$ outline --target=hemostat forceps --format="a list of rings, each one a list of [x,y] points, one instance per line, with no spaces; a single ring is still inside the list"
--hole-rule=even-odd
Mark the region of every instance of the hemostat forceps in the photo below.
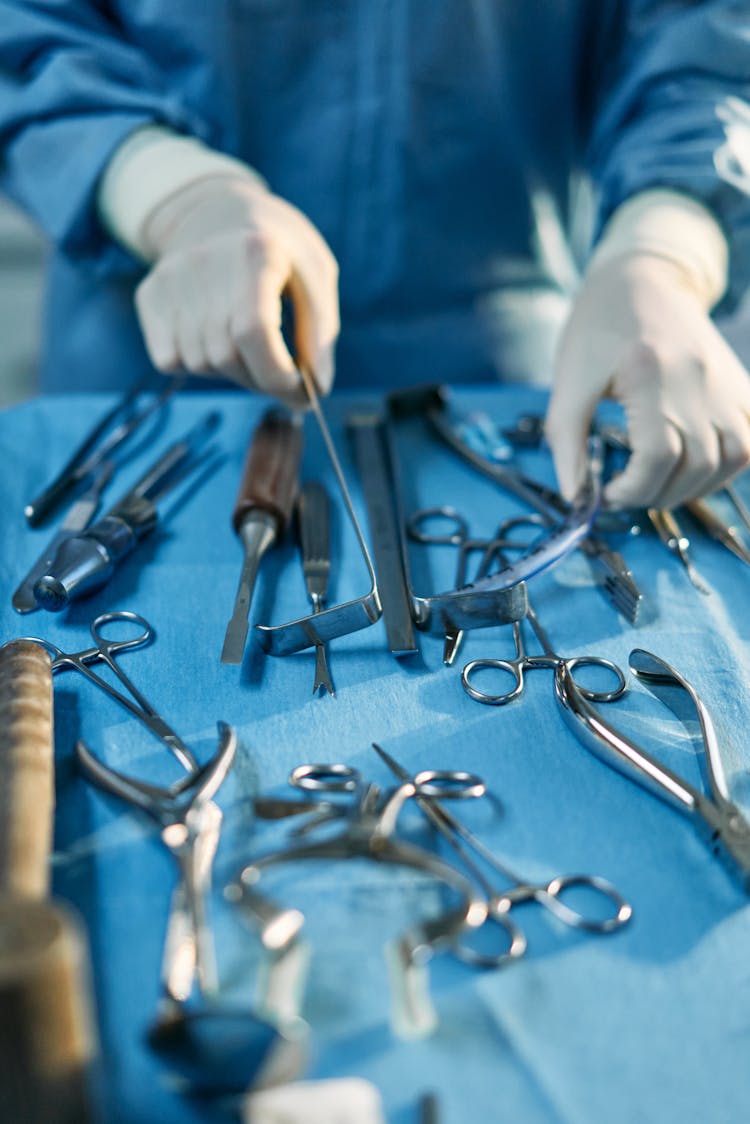
[[[614,677],[615,686],[608,690],[596,691],[581,687],[579,689],[584,698],[598,702],[610,702],[620,697],[626,689],[626,681],[623,672],[615,663],[604,657],[588,655],[566,658],[556,653],[533,608],[529,602],[526,616],[543,650],[543,655],[529,655],[526,649],[523,634],[523,621],[515,621],[512,626],[516,656],[511,659],[484,658],[471,661],[462,669],[462,685],[473,700],[489,705],[504,705],[519,697],[523,693],[525,682],[525,672],[536,667],[555,669],[563,663],[573,673],[577,668],[588,667],[600,668]],[[499,671],[511,675],[514,685],[504,692],[493,694],[479,690],[472,680],[478,673],[489,670]],[[498,531],[499,536],[506,536],[514,525],[523,524],[526,520],[522,518],[506,521]],[[502,544],[500,539],[494,549],[497,557],[503,558]]]
[[[101,614],[91,623],[90,630],[95,646],[75,652],[66,652],[46,640],[35,637],[24,638],[42,646],[51,656],[53,673],[72,668],[76,670],[116,701],[163,741],[187,771],[197,770],[199,766],[193,754],[175,732],[144,697],[118,665],[115,658],[119,653],[145,646],[154,638],[154,630],[144,618],[136,613],[125,610]],[[107,625],[124,622],[136,625],[143,631],[128,639],[110,640],[103,635],[103,630]],[[124,687],[128,694],[119,691],[102,676],[93,671],[91,665],[99,662],[106,664]]]
[[[593,707],[573,681],[569,668],[562,662],[555,670],[556,695],[570,728],[584,745],[608,764],[653,793],[678,810],[692,817],[698,832],[706,841],[713,854],[720,858],[745,891],[750,895],[750,825],[739,807],[730,800],[714,726],[704,703],[691,684],[662,659],[642,649],[634,649],[630,655],[630,669],[657,698],[661,698],[681,720],[698,717],[711,796],[705,796],[619,731]]]
[[[402,783],[412,782],[415,788],[415,800],[429,822],[448,841],[487,897],[487,914],[484,924],[491,921],[501,926],[510,938],[510,947],[496,954],[482,954],[459,937],[454,939],[452,947],[459,959],[478,967],[492,968],[501,967],[524,954],[526,947],[526,937],[508,915],[515,905],[533,901],[548,910],[568,926],[594,933],[610,933],[624,925],[632,915],[632,908],[609,881],[595,874],[572,874],[556,876],[546,884],[532,884],[522,881],[472,832],[444,807],[438,798],[461,797],[464,793],[452,783],[459,774],[433,771],[421,772],[412,778],[406,769],[378,745],[373,743],[373,748]],[[587,916],[560,899],[560,894],[574,887],[585,887],[596,893],[614,907],[613,914],[604,918]],[[508,891],[498,891],[492,886],[467,848],[514,885]]]

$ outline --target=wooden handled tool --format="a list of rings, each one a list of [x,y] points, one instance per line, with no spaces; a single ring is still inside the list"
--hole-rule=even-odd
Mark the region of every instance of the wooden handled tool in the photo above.
[[[248,631],[248,613],[260,561],[267,549],[282,537],[290,518],[296,495],[303,442],[302,426],[299,418],[274,409],[266,413],[253,435],[246,457],[232,520],[233,526],[243,545],[244,561],[232,616],[227,627],[221,659],[222,663],[241,664]]]
[[[84,1124],[95,1119],[89,1082],[96,1046],[85,938],[79,922],[69,910],[47,900],[54,798],[52,676],[49,654],[39,645],[29,641],[15,641],[0,648],[0,1119],[35,1124]]]

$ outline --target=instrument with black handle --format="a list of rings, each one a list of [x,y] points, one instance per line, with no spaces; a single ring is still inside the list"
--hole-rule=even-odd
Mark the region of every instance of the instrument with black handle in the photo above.
[[[244,560],[232,616],[227,626],[221,658],[223,664],[241,665],[248,632],[248,614],[261,559],[268,549],[283,537],[291,515],[297,492],[303,441],[301,417],[273,409],[266,413],[253,434],[246,456],[232,519],[233,527],[243,546]]]

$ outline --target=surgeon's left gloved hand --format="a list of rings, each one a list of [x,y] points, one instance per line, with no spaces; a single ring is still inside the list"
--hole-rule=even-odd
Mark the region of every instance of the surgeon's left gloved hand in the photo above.
[[[593,414],[601,398],[613,398],[623,405],[632,452],[624,471],[606,486],[604,498],[607,506],[669,508],[717,489],[750,462],[750,375],[714,325],[708,313],[726,288],[726,247],[720,227],[700,204],[666,191],[653,191],[634,198],[616,212],[592,260],[560,343],[546,428],[561,491],[571,500],[584,474],[586,440]]]
[[[219,374],[298,407],[307,401],[296,364],[305,364],[323,394],[330,390],[334,371],[334,348],[339,328],[336,260],[318,231],[299,210],[270,191],[263,180],[242,163],[205,147],[199,142],[154,126],[139,130],[123,143],[105,173],[99,196],[99,211],[110,233],[152,267],[135,292],[138,317],[151,360],[162,371],[186,370],[195,374]],[[295,336],[292,357],[281,331],[281,296],[291,303]]]

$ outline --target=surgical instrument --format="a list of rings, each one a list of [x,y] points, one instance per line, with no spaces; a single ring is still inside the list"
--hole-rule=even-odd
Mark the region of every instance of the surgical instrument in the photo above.
[[[324,486],[316,481],[311,481],[302,486],[297,505],[297,527],[301,553],[303,571],[308,595],[315,613],[320,613],[327,597],[331,560],[330,499]],[[335,694],[330,676],[325,643],[315,642],[315,675],[313,694],[317,694],[322,687],[329,695]]]
[[[672,511],[668,509],[648,508],[647,513],[649,521],[658,535],[660,540],[675,556],[682,564],[692,585],[700,592],[705,595],[710,595],[710,591],[698,574],[689,554],[690,541],[684,534]]]
[[[543,528],[544,524],[540,516],[523,517],[519,520],[505,520],[492,538],[475,538],[470,536],[467,521],[456,508],[447,505],[419,509],[410,516],[406,526],[407,536],[414,541],[426,545],[449,545],[458,547],[454,581],[456,590],[462,588],[467,582],[468,561],[471,554],[478,551],[483,554],[475,575],[476,580],[486,577],[502,546],[512,546],[517,549],[529,549],[532,544],[523,545],[515,542],[506,542],[504,536],[517,523]],[[448,625],[445,636],[443,663],[450,666],[458,653],[465,631]],[[430,526],[441,528],[430,530]]]
[[[392,474],[388,443],[388,432],[381,412],[359,412],[347,418],[347,426],[353,442],[358,472],[367,510],[374,558],[382,604],[387,641],[390,650],[397,659],[418,652],[415,640],[407,587],[400,547],[399,531],[391,484]]]
[[[734,483],[731,482],[724,485],[723,490],[732,503],[746,529],[750,530],[750,511],[747,506]]]
[[[190,922],[190,955],[202,992],[214,992],[217,987],[213,944],[205,913],[205,897],[210,876],[210,864],[201,860],[201,847],[212,857],[216,845],[209,837],[218,831],[219,820],[212,813],[216,806],[211,800],[229,772],[236,750],[237,738],[231,727],[219,721],[220,746],[205,766],[192,768],[185,779],[170,788],[156,786],[128,777],[106,765],[93,754],[82,740],[77,741],[76,752],[79,763],[90,780],[105,792],[112,794],[138,808],[158,824],[163,842],[172,854],[178,866],[181,888]],[[182,1002],[187,996],[170,988],[171,966],[164,975],[167,997],[176,1002]],[[185,948],[177,948],[177,955],[185,956]]]
[[[95,618],[89,627],[94,646],[75,652],[66,652],[44,639],[33,637],[24,638],[42,646],[51,656],[53,673],[69,669],[76,670],[122,706],[163,742],[187,771],[199,768],[196,759],[182,740],[143,696],[119,666],[115,657],[121,653],[146,646],[154,638],[154,630],[142,616],[130,611],[122,610],[102,614]],[[103,632],[110,625],[134,626],[141,630],[134,635],[120,640],[109,640]],[[124,694],[93,670],[90,665],[102,662],[111,670],[129,694]]]
[[[636,648],[630,654],[630,667],[636,677],[682,721],[698,718],[710,792],[707,797],[666,766],[660,763],[598,712],[584,696],[573,680],[569,669],[562,663],[555,669],[555,688],[557,698],[569,727],[581,743],[607,764],[663,800],[677,810],[692,817],[696,829],[714,855],[719,858],[746,893],[750,894],[750,824],[739,807],[730,799],[716,732],[708,710],[695,689],[680,673],[659,657],[645,650]]]
[[[91,1079],[99,1055],[87,941],[80,921],[64,902],[50,897],[55,789],[53,694],[50,657],[38,644],[16,639],[0,647],[0,1053],[0,1099],[2,1119],[34,1124],[93,1123],[101,1119],[96,1083]]]
[[[275,626],[255,624],[255,635],[262,649],[272,655],[285,655],[302,650],[319,642],[325,642],[370,626],[380,618],[382,611],[377,581],[365,540],[358,522],[335,447],[319,401],[312,374],[300,365],[298,370],[313,414],[325,446],[349,520],[354,531],[368,575],[370,587],[366,594],[342,604],[328,607],[317,613]]]
[[[242,544],[244,559],[231,619],[227,625],[220,663],[238,665],[242,660],[249,627],[248,615],[259,566],[265,552],[282,538],[290,518],[298,487],[298,476],[303,444],[301,418],[274,408],[266,412],[254,432],[246,456],[232,519],[233,527]]]
[[[102,491],[110,480],[113,469],[113,462],[105,461],[99,468],[86,491],[72,504],[59,529],[19,585],[13,595],[12,602],[13,608],[20,613],[27,613],[40,608],[33,593],[35,584],[49,569],[62,543],[77,532],[82,531],[89,525],[98,507]]]
[[[591,667],[599,669],[614,677],[615,685],[610,690],[596,691],[581,687],[580,689],[586,698],[600,702],[610,702],[620,697],[626,689],[626,681],[622,670],[610,660],[604,657],[587,655],[567,658],[561,656],[556,652],[533,607],[529,602],[526,616],[543,650],[543,655],[528,655],[523,635],[523,621],[513,622],[513,635],[516,654],[512,659],[483,658],[470,661],[462,670],[462,686],[473,700],[490,705],[504,705],[519,697],[524,689],[526,671],[537,667],[553,669],[563,662],[573,674],[578,668]],[[487,670],[499,671],[510,675],[514,685],[504,692],[493,694],[479,690],[472,681],[475,676]],[[507,520],[498,529],[498,539],[496,543],[490,543],[485,558],[493,553],[504,563],[507,545],[504,541],[514,526],[535,521],[535,516]]]
[[[397,821],[404,804],[415,795],[415,785],[409,782],[382,796],[378,786],[364,781],[357,769],[339,763],[298,766],[292,773],[289,782],[305,791],[350,794],[353,800],[327,817],[327,821],[343,820],[341,831],[308,841],[296,841],[252,860],[231,884],[228,893],[259,932],[264,947],[281,948],[296,938],[304,919],[299,912],[280,906],[261,894],[258,888],[264,869],[295,861],[364,858],[388,865],[402,866],[433,878],[457,895],[459,902],[443,912],[415,923],[400,935],[388,955],[396,987],[394,1023],[399,1033],[412,1036],[430,1032],[436,1023],[426,987],[426,964],[435,949],[450,943],[467,927],[479,927],[487,917],[486,903],[478,898],[464,875],[434,855],[395,836]]]
[[[161,409],[174,394],[184,385],[185,377],[170,378],[159,393],[137,411],[135,407],[138,398],[152,380],[149,375],[136,382],[114,406],[99,420],[77,448],[52,482],[33,500],[24,507],[24,513],[29,524],[35,526],[42,522],[58,504],[71,488],[83,480],[102,464],[151,416]],[[104,436],[120,415],[124,418],[103,441]]]
[[[456,774],[451,772],[425,771],[413,776],[381,747],[373,742],[373,748],[400,781],[405,784],[411,781],[415,790],[415,801],[429,822],[449,843],[461,858],[487,897],[487,915],[484,923],[491,920],[502,926],[512,939],[508,949],[498,954],[483,954],[461,939],[455,939],[452,947],[461,960],[479,967],[498,968],[523,954],[526,948],[525,936],[511,921],[508,915],[515,905],[534,901],[570,927],[601,934],[611,933],[623,926],[632,916],[632,908],[612,883],[599,875],[583,874],[558,875],[545,884],[534,884],[523,881],[472,832],[467,829],[440,801],[457,794],[454,787]],[[607,901],[614,911],[607,917],[588,916],[560,899],[560,894],[575,887],[585,887]],[[514,885],[509,891],[498,891],[493,888],[474,859],[469,856],[466,847]]]
[[[721,519],[705,499],[694,499],[685,504],[686,509],[707,534],[726,548],[744,563],[750,566],[750,551],[737,528]]]
[[[414,593],[405,534],[404,503],[399,484],[401,474],[394,458],[393,482],[402,530],[402,550],[413,619],[419,628],[444,636],[452,630],[485,627],[520,619],[525,613],[525,589],[521,583],[560,562],[589,534],[599,510],[600,496],[600,443],[593,439],[590,444],[586,478],[573,504],[568,506],[551,490],[477,454],[456,437],[444,415],[447,398],[445,388],[430,386],[389,395],[391,430],[395,432],[397,423],[415,416],[425,419],[447,444],[496,483],[511,477],[534,507],[539,506],[547,527],[546,534],[523,556],[504,568],[463,588],[429,596]],[[617,588],[631,617],[635,611],[632,593],[620,583]],[[547,493],[556,497],[558,507],[554,509],[543,499]],[[394,439],[391,448],[397,449],[398,441]],[[518,488],[510,488],[521,499]]]
[[[579,668],[590,667],[598,668],[615,676],[616,686],[609,690],[597,691],[581,687],[579,688],[584,697],[600,702],[614,701],[622,695],[627,687],[623,672],[615,663],[604,657],[586,655],[582,656],[564,657],[555,652],[533,609],[529,606],[527,618],[543,650],[542,655],[531,655],[527,652],[523,635],[523,622],[514,622],[512,627],[516,654],[512,659],[483,658],[473,660],[466,664],[462,671],[461,681],[466,692],[474,700],[488,705],[499,706],[509,703],[522,695],[525,684],[525,673],[535,668],[557,669],[562,663],[572,672]],[[473,681],[477,675],[490,670],[510,674],[514,685],[502,693],[491,693],[478,689]]]
[[[436,386],[423,389],[426,402],[426,416],[435,433],[455,452],[479,471],[544,517],[551,529],[564,517],[573,518],[573,512],[556,491],[530,478],[511,466],[481,452],[475,445],[468,441],[460,420],[456,420],[450,408],[451,399],[446,387]],[[630,571],[621,555],[611,549],[596,532],[593,525],[597,509],[588,520],[587,525],[571,544],[586,557],[599,588],[616,609],[632,624],[637,623],[642,595]]]
[[[213,937],[207,915],[207,899],[211,881],[211,867],[219,836],[222,813],[212,799],[228,774],[238,745],[235,732],[219,721],[220,748],[207,763],[170,787],[161,787],[132,778],[104,764],[81,740],[76,744],[76,754],[83,771],[97,787],[139,809],[158,825],[162,842],[176,861],[178,876],[164,942],[161,1001],[148,1033],[148,1042],[196,1092],[242,1092],[268,1067],[269,1055],[278,1050],[298,1055],[296,1047],[286,1041],[279,1028],[247,1009],[229,1007],[217,1000],[218,984]],[[187,1005],[195,981],[202,1003],[196,1007]]]
[[[200,463],[195,453],[217,427],[221,416],[214,411],[208,413],[184,436],[172,444],[158,460],[150,466],[133,487],[98,521],[83,531],[66,538],[61,544],[47,571],[35,583],[33,593],[40,607],[56,612],[66,607],[72,600],[99,590],[109,581],[120,562],[136,548],[139,542],[155,528],[158,518],[156,503]]]

